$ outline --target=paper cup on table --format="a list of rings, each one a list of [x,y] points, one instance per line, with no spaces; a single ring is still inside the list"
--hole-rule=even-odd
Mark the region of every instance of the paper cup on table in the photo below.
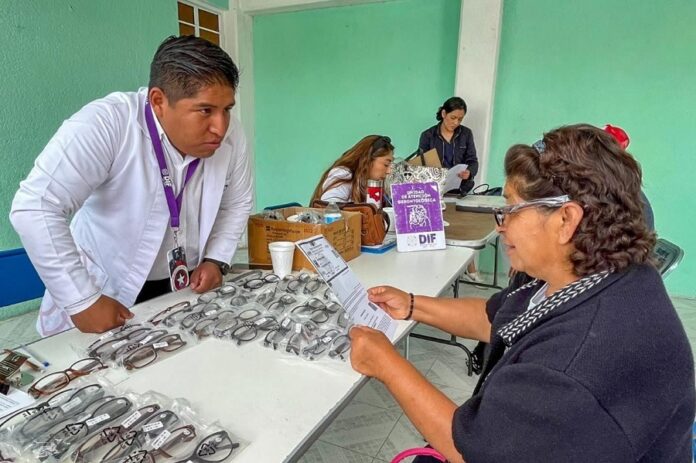
[[[281,279],[292,272],[293,259],[295,248],[295,243],[287,241],[279,241],[275,242],[269,243],[269,249],[272,262],[273,272]]]

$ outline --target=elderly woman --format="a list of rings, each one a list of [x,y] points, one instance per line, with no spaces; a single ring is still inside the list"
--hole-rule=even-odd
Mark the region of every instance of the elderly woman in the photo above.
[[[353,327],[351,361],[355,370],[382,381],[426,440],[451,462],[638,462],[691,461],[691,426],[694,420],[694,362],[685,332],[650,257],[655,239],[643,220],[640,196],[641,172],[635,160],[605,131],[585,124],[556,129],[531,146],[515,145],[505,157],[505,195],[508,205],[494,213],[512,267],[534,279],[524,285],[509,287],[488,299],[445,299],[417,296],[389,287],[371,288],[369,298],[398,319],[412,319],[460,336],[491,343],[491,354],[472,397],[459,407],[425,379],[380,333],[365,327]]]

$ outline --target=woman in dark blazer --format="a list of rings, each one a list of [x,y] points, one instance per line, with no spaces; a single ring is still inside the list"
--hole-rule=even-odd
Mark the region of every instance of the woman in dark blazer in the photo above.
[[[478,170],[478,162],[474,140],[472,132],[469,128],[460,124],[466,115],[467,107],[465,101],[458,97],[451,97],[443,103],[436,113],[437,124],[422,132],[420,138],[418,152],[423,153],[435,148],[442,164],[445,168],[450,168],[460,164],[466,164],[468,168],[460,173],[461,182],[460,193],[465,195],[474,187],[474,178]]]

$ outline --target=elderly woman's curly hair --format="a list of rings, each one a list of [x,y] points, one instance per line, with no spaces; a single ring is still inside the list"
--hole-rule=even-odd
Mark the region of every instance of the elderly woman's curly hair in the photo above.
[[[648,228],[644,219],[641,197],[641,169],[635,159],[623,149],[611,135],[598,128],[583,124],[562,127],[545,134],[541,142],[535,146],[515,145],[508,150],[505,160],[505,174],[522,199],[529,200],[566,195],[583,207],[584,215],[573,237],[574,252],[569,256],[575,272],[579,277],[605,270],[619,271],[631,265],[650,261],[656,237]]]

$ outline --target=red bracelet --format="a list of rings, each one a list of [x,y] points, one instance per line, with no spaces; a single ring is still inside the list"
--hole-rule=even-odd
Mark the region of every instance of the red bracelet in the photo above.
[[[409,293],[410,301],[409,310],[408,315],[403,319],[406,320],[410,320],[413,314],[414,308],[414,297],[413,293]]]

